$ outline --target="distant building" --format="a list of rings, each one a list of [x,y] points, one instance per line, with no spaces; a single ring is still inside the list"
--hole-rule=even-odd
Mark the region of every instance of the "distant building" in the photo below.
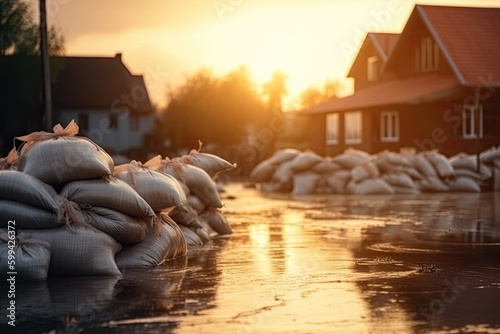
[[[131,74],[122,62],[120,53],[113,57],[51,57],[51,71],[54,124],[60,123],[64,126],[74,119],[80,127],[80,134],[87,136],[111,153],[127,154],[144,152],[149,144],[148,139],[154,130],[156,117],[151,105],[146,87],[142,76]],[[42,130],[42,123],[40,61],[37,57],[5,56],[0,58],[3,85],[7,87],[0,92],[0,116],[1,120],[0,131],[3,140],[4,150],[12,148],[12,137],[26,134],[32,131]]]
[[[373,153],[385,150],[396,151],[409,146],[419,151],[435,149],[448,156],[461,152],[472,154],[500,144],[500,8],[477,8],[416,5],[401,34],[368,33],[348,73],[355,81],[354,94],[299,111],[296,114],[309,117],[309,147],[321,155],[336,155],[351,147]]]

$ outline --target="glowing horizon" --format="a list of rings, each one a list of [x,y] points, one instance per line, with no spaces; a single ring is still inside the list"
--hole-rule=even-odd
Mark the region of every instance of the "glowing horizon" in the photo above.
[[[287,88],[289,93],[284,102],[285,109],[291,109],[302,91],[311,86],[321,87],[326,80],[338,80],[345,85],[339,94],[344,95],[352,91],[351,81],[345,78],[353,59],[367,31],[400,32],[416,2],[396,0],[314,1],[296,0],[284,6],[278,0],[262,1],[235,1],[219,0],[203,2],[192,0],[180,3],[173,3],[155,0],[141,6],[130,0],[98,2],[93,0],[79,3],[63,0],[48,0],[49,22],[59,28],[66,38],[66,52],[67,56],[80,55],[99,55],[112,56],[120,52],[125,64],[133,74],[143,74],[152,102],[161,106],[166,105],[166,85],[175,86],[182,83],[185,75],[191,74],[202,68],[210,68],[216,77],[221,77],[241,65],[245,65],[253,75],[254,81],[259,85],[269,80],[273,72],[278,69],[287,75]],[[493,6],[495,0],[428,0],[417,3],[430,4]],[[37,0],[29,0],[35,5]]]

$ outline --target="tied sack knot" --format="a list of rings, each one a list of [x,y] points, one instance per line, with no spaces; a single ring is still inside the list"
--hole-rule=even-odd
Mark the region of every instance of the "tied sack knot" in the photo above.
[[[69,200],[65,198],[61,198],[59,202],[59,209],[57,214],[57,218],[59,222],[64,222],[68,228],[74,231],[74,226],[83,226],[92,227],[84,220],[82,212],[78,204]]]
[[[55,139],[61,137],[72,137],[78,134],[79,128],[77,124],[72,120],[64,129],[59,123],[53,127],[53,133],[49,132],[43,131],[34,132],[30,134],[15,138],[25,143],[21,151],[22,154],[28,147],[37,142],[46,140],[51,139]]]

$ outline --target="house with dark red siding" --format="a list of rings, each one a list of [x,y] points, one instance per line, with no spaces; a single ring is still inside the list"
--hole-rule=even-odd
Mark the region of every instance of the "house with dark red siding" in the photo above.
[[[349,147],[375,153],[385,150],[396,151],[407,148],[423,151],[435,149],[448,156],[462,152],[473,154],[500,144],[500,8],[480,8],[416,5],[401,33],[368,33],[364,40],[348,74],[355,82],[353,95],[335,99],[310,108],[298,111],[297,115],[308,116],[310,148],[320,155],[337,155]]]

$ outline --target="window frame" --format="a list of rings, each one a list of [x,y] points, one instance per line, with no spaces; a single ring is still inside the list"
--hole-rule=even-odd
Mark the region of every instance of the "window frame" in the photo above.
[[[339,136],[339,113],[329,113],[325,116],[326,138],[326,144],[329,145],[336,145],[340,142],[338,142]]]
[[[380,114],[380,142],[399,142],[400,138],[400,130],[399,111],[382,111]],[[388,127],[387,136],[385,136],[386,130],[386,124]],[[387,122],[384,121],[387,119]]]
[[[417,72],[426,72],[437,71],[439,68],[439,47],[435,41],[430,37],[425,37],[420,40],[420,42],[416,47],[415,60],[416,68]]]
[[[345,144],[361,144],[363,135],[362,130],[363,132],[363,119],[361,111],[350,111],[344,113],[344,140]],[[355,126],[352,130],[348,124],[352,116],[353,118],[355,115],[358,122],[359,126]],[[354,134],[358,132],[359,137],[354,138],[349,135]]]
[[[481,105],[478,106],[474,105],[463,105],[462,110],[462,139],[477,139],[478,135],[476,132],[476,123],[475,125],[476,117],[476,111],[479,111],[479,138],[483,138],[483,106]],[[466,113],[468,110],[470,113],[470,117],[467,117]],[[467,124],[467,120],[471,120],[469,124]]]

